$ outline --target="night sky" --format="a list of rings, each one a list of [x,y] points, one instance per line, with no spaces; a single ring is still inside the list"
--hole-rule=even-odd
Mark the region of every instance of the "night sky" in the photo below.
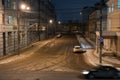
[[[101,0],[52,0],[53,3],[56,9],[57,16],[57,20],[61,21],[72,20],[80,20],[80,12],[83,7],[88,6],[94,6],[95,3]]]

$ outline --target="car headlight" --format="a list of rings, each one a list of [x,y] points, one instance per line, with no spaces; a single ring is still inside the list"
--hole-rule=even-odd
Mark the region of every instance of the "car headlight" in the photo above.
[[[83,71],[82,74],[86,74],[85,75],[90,73],[88,72],[90,71]]]

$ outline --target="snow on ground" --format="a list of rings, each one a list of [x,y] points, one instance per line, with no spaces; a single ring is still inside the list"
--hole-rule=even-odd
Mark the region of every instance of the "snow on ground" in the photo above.
[[[29,52],[21,53],[23,54],[14,55],[4,59],[0,60],[0,64],[7,64],[7,63],[15,61],[19,59],[25,59],[27,57],[31,56],[36,50],[45,45],[51,42],[53,39],[49,40],[44,42],[44,41],[40,43],[40,42],[35,43],[32,45],[36,45],[40,44],[38,48],[36,48]]]
[[[97,53],[97,51],[93,49],[94,50],[87,50],[86,54],[84,54],[86,57],[86,63],[88,61],[90,63],[95,66],[99,65],[100,64],[99,60],[100,56],[99,58],[99,53]],[[108,56],[106,57],[102,57],[102,65],[110,65],[108,66],[118,65],[120,68],[120,59],[119,61],[116,57]],[[89,43],[83,38],[78,35],[77,34],[77,38],[80,44],[82,43],[82,46],[87,49],[87,48],[91,48],[93,46],[89,46]]]
[[[31,54],[23,54],[15,55],[11,57],[1,60],[0,59],[0,64],[7,64],[7,63],[15,61],[19,59],[23,59],[27,57],[28,57],[34,53],[29,53]]]

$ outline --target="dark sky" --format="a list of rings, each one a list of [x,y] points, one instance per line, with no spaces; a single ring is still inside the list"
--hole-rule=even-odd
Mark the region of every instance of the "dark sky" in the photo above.
[[[56,9],[57,17],[57,18],[59,21],[70,20],[80,20],[80,13],[81,9],[85,6],[94,6],[95,3],[101,1],[99,0],[52,0],[53,3]]]

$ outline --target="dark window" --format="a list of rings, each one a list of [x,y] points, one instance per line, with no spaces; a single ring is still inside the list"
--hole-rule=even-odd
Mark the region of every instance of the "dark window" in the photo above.
[[[5,5],[5,0],[2,0],[2,5]]]
[[[7,8],[11,8],[11,0],[7,0]]]

